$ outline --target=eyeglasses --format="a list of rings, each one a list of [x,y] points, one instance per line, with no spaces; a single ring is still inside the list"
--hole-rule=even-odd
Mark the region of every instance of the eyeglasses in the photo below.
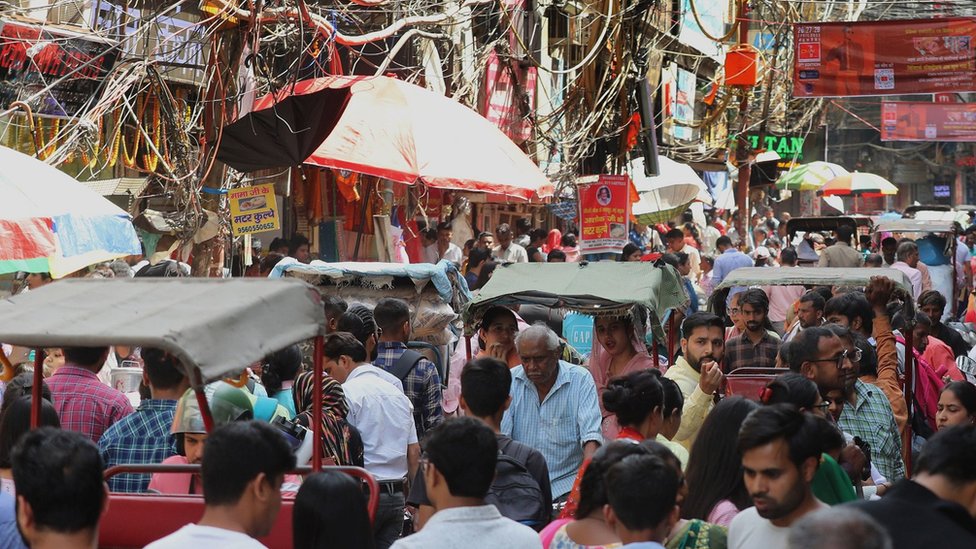
[[[848,359],[853,363],[859,363],[863,355],[862,351],[859,349],[855,349],[851,354],[848,350],[845,350],[840,354],[834,358],[810,360],[809,362],[834,362],[838,369],[842,369],[845,360]]]
[[[728,311],[730,315],[735,315],[740,313],[740,309],[738,308],[730,308]]]
[[[828,400],[823,400],[821,403],[814,405],[814,408],[825,414],[829,411],[829,408],[832,402]]]

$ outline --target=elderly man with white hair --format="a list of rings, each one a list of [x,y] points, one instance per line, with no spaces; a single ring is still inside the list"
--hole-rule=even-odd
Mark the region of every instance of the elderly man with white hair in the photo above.
[[[559,360],[562,343],[556,334],[544,324],[535,324],[523,330],[516,339],[516,349],[523,363],[512,370],[511,403],[503,418],[501,426],[502,433],[539,451],[547,461],[554,502],[564,501],[570,492],[576,474],[585,458],[590,458],[603,441],[601,430],[601,416],[594,379],[586,369]]]

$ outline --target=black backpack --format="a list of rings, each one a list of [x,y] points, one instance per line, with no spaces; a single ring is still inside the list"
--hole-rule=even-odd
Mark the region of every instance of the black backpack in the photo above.
[[[515,455],[507,455],[500,450],[496,466],[496,476],[485,499],[486,503],[495,505],[501,514],[510,519],[532,527],[537,527],[545,524],[551,514],[551,509],[544,508],[542,491],[538,483],[528,470],[525,464],[528,457],[528,448],[517,444]]]

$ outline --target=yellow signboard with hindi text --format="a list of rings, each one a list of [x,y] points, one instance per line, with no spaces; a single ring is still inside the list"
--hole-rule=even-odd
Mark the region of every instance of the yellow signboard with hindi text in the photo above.
[[[279,229],[280,223],[273,184],[263,184],[233,189],[228,192],[232,229],[234,236],[271,231]]]

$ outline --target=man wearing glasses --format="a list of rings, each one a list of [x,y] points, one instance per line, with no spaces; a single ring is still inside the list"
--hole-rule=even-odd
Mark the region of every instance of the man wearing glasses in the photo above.
[[[821,395],[840,390],[846,400],[837,425],[845,432],[859,437],[870,445],[872,461],[879,471],[890,481],[895,482],[905,477],[905,469],[901,454],[901,443],[898,429],[889,402],[883,391],[875,386],[862,382],[857,377],[862,351],[855,346],[853,337],[848,329],[833,324],[822,327],[812,327],[803,331],[791,341],[789,362],[791,370],[798,372],[817,383]]]

